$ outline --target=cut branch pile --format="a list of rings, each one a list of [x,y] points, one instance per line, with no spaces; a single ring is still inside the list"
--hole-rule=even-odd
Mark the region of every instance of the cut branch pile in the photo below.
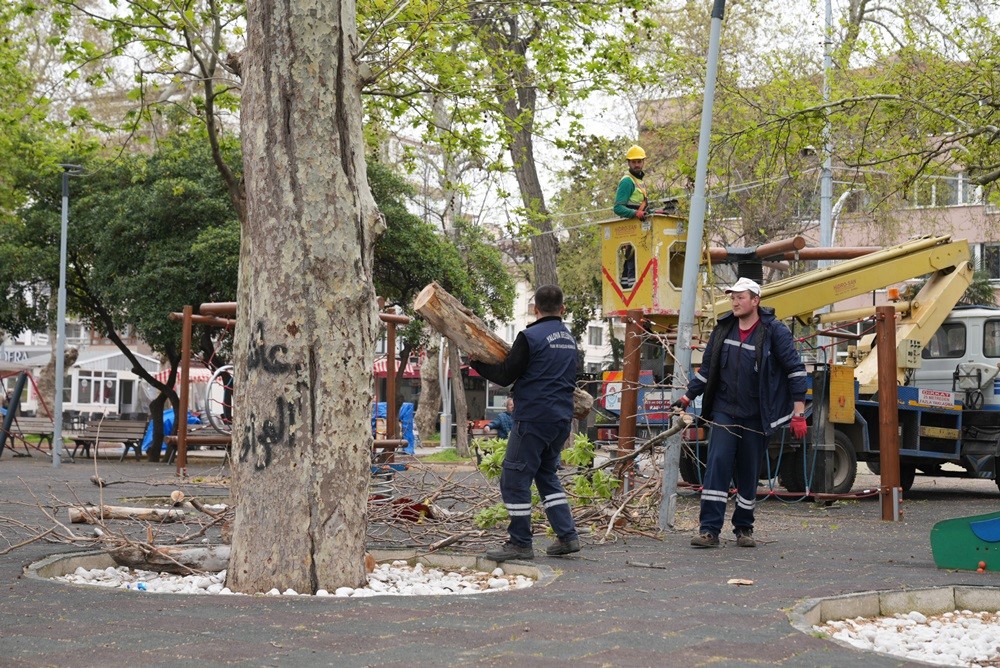
[[[96,504],[83,503],[72,488],[67,488],[72,500],[39,497],[22,481],[33,503],[17,502],[37,508],[43,520],[35,526],[11,517],[0,516],[1,555],[37,541],[66,544],[107,551],[119,564],[141,569],[184,574],[223,570],[228,559],[227,531],[235,509],[211,510],[194,495],[175,491],[172,502],[165,498],[163,507],[131,507],[103,503],[106,487],[128,481],[108,481],[96,476],[101,501]],[[391,495],[370,499],[368,511],[368,540],[370,548],[408,548],[428,553],[444,549],[462,552],[477,552],[504,538],[507,521],[501,519],[487,529],[476,526],[477,515],[500,504],[498,485],[486,479],[474,466],[429,464],[416,460],[388,481]],[[635,451],[605,460],[591,468],[564,467],[563,480],[591,476],[600,469],[630,470],[630,486],[607,500],[571,497],[571,509],[584,541],[604,543],[630,534],[659,537],[658,521],[662,479],[659,462],[664,440],[687,424],[678,419],[677,426],[639,445]],[[536,508],[535,535],[543,536],[548,527],[540,508]]]

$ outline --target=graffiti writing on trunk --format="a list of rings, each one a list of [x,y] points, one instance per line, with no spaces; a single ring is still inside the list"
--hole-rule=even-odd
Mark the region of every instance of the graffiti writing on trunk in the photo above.
[[[267,415],[262,415],[253,410],[249,412],[244,426],[238,458],[241,463],[252,462],[256,471],[264,470],[271,464],[276,447],[285,446],[291,447],[295,444],[294,428],[296,417],[296,406],[282,395],[274,398],[274,411]],[[265,327],[263,321],[258,321],[255,328],[256,334],[248,345],[247,367],[249,371],[261,372],[268,375],[280,375],[293,370],[293,365],[286,361],[287,347],[281,344],[268,345],[265,338]]]
[[[261,419],[256,413],[251,412],[245,425],[239,456],[240,463],[253,462],[255,470],[259,471],[268,467],[271,463],[274,446],[286,445],[294,446],[295,437],[291,428],[295,423],[295,406],[279,396],[275,400],[275,417]]]
[[[287,347],[280,344],[268,346],[265,341],[263,321],[258,321],[256,326],[257,334],[256,339],[251,340],[248,352],[247,365],[249,370],[260,370],[271,375],[285,373],[293,367],[287,361],[277,359],[279,355],[284,356],[287,352]]]

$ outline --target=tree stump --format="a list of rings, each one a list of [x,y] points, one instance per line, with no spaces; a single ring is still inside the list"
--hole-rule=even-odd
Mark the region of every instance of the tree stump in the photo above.
[[[434,281],[423,289],[414,300],[413,309],[425,319],[431,327],[451,340],[466,354],[472,359],[491,364],[501,363],[507,356],[511,346],[491,331],[485,324],[457,299]],[[577,387],[574,392],[574,416],[578,419],[585,419],[592,408],[593,397]]]

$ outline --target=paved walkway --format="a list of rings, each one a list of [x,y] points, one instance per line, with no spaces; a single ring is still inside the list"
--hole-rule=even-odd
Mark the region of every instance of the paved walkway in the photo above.
[[[1000,584],[997,573],[942,572],[933,567],[928,540],[929,527],[939,519],[995,511],[999,497],[994,482],[918,478],[901,523],[882,523],[877,500],[849,502],[831,507],[768,500],[761,505],[757,533],[763,544],[757,549],[739,549],[731,540],[715,551],[689,548],[690,532],[667,534],[662,541],[635,537],[603,546],[586,544],[578,559],[537,559],[560,573],[550,584],[516,592],[465,597],[388,597],[348,600],[155,595],[63,585],[22,577],[24,565],[69,548],[37,542],[0,557],[0,665],[5,666],[314,666],[419,666],[466,665],[511,666],[855,666],[895,666],[906,662],[852,650],[796,631],[790,625],[785,612],[801,599],[860,591],[956,584]],[[97,501],[97,488],[88,482],[94,464],[80,461],[54,469],[45,458],[13,459],[7,453],[0,460],[0,516],[42,523],[27,490],[43,500],[51,494]],[[105,489],[112,498],[169,493],[173,466],[127,462],[100,463],[103,478],[135,481]],[[219,465],[192,461],[191,476],[218,474]],[[695,500],[682,498],[679,511],[693,517]],[[733,577],[754,580],[752,587],[726,584]],[[0,526],[0,551],[8,544],[7,528]],[[860,483],[874,486],[874,476]]]

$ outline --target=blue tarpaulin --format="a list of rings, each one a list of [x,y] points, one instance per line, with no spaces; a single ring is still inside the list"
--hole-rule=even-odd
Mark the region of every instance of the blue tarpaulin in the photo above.
[[[164,411],[163,416],[164,435],[171,435],[174,431],[174,411],[172,407]],[[153,424],[151,419],[147,426],[142,443],[142,452],[146,453],[152,442],[153,434]],[[201,420],[193,413],[189,412],[187,422],[189,424],[201,424]],[[161,453],[167,447],[165,442],[161,447]]]
[[[400,407],[398,418],[401,426],[401,437],[407,440],[407,446],[401,449],[404,454],[414,454],[415,443],[414,422],[414,407],[413,403],[405,402]],[[372,429],[374,434],[376,427],[376,419],[385,419],[388,405],[384,402],[379,402],[374,406],[372,421]]]

